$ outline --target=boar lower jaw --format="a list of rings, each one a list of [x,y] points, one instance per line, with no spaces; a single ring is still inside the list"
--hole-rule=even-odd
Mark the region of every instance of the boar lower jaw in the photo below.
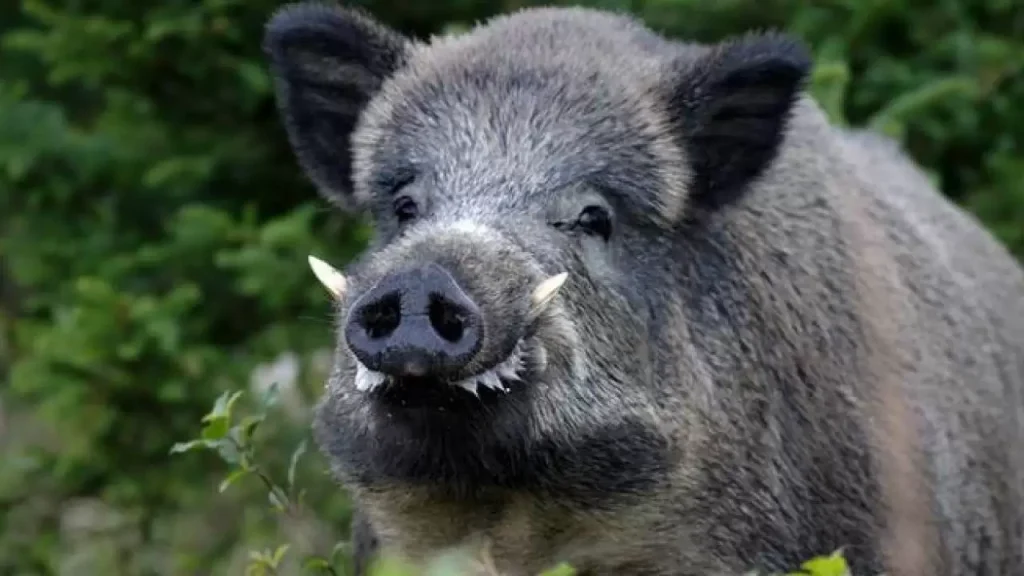
[[[521,381],[521,375],[526,367],[528,345],[539,359],[543,358],[543,348],[536,343],[529,344],[524,340],[520,340],[506,359],[489,370],[464,379],[447,382],[448,385],[460,388],[476,396],[480,387],[508,393],[510,384]],[[357,390],[368,392],[372,391],[383,385],[393,383],[392,378],[383,373],[371,370],[357,360],[354,384]]]

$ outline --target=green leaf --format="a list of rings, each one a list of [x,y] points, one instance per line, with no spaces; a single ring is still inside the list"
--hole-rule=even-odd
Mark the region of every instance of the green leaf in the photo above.
[[[202,437],[211,440],[219,440],[224,438],[229,433],[232,411],[235,404],[242,395],[244,391],[236,391],[232,393],[225,392],[216,400],[213,409],[203,417],[202,421],[204,425],[202,432]]]
[[[157,189],[167,189],[179,183],[203,182],[208,176],[212,167],[210,159],[201,157],[174,157],[159,160],[148,170],[142,176],[141,183],[148,188]]]
[[[283,544],[277,548],[273,555],[271,559],[272,566],[276,568],[280,563],[284,556],[290,548],[290,544]]]
[[[203,439],[199,439],[186,442],[175,443],[170,449],[169,454],[174,454],[183,453],[202,448],[212,448],[210,441]]]
[[[330,571],[331,565],[327,559],[321,557],[313,556],[306,559],[303,564],[303,569],[313,571]]]
[[[203,423],[219,418],[225,418],[229,423],[231,418],[231,412],[234,405],[244,392],[240,390],[232,393],[227,390],[217,398],[211,411],[204,416],[202,420]]]
[[[249,473],[249,469],[245,468],[240,468],[228,475],[220,484],[217,491],[222,493],[233,483]]]
[[[850,79],[850,71],[846,62],[838,61],[817,63],[812,73],[811,89],[815,98],[824,110],[831,121],[839,125],[844,125],[846,122],[844,110],[846,93]]]
[[[251,415],[244,418],[238,426],[240,433],[240,442],[244,445],[248,445],[254,435],[257,428],[261,425],[265,418],[265,416],[261,414],[259,415]]]
[[[201,433],[203,438],[207,440],[219,440],[225,437],[229,429],[229,421],[225,416],[206,419],[206,424],[202,429]]]
[[[410,565],[395,558],[387,557],[379,557],[372,561],[368,572],[369,576],[412,576],[416,573]]]
[[[248,61],[239,62],[236,69],[240,78],[247,87],[254,93],[261,95],[268,93],[271,87],[271,80],[264,67],[254,62]]]
[[[262,564],[268,564],[270,559],[269,551],[263,550],[264,551],[250,550],[249,553],[249,558],[251,562]]]
[[[230,464],[237,464],[242,460],[242,455],[234,443],[230,438],[224,438],[210,442],[224,461]]]
[[[339,564],[342,559],[341,555],[350,555],[351,544],[347,541],[339,541],[333,546],[329,559],[330,565],[335,566]]]
[[[933,104],[953,100],[962,101],[966,104],[978,96],[978,87],[971,77],[953,76],[938,79],[901,94],[891,100],[886,107],[875,113],[868,123],[870,129],[888,135],[893,138],[902,141],[907,122]]]
[[[569,564],[563,562],[550,569],[543,572],[538,576],[575,576],[576,570]]]
[[[842,552],[841,548],[830,555],[818,557],[809,560],[801,565],[802,573],[795,573],[800,576],[850,576],[849,569]]]
[[[288,488],[290,493],[293,493],[294,489],[295,475],[298,462],[301,457],[307,450],[307,441],[303,439],[293,453],[291,459],[287,475]]]
[[[233,408],[236,402],[240,399],[244,392],[242,390],[238,390],[232,394],[228,400],[224,410],[224,414],[230,422]]]
[[[284,512],[288,509],[287,502],[279,493],[277,489],[273,489],[268,492],[268,499],[273,507],[279,511]]]
[[[277,382],[273,382],[267,389],[262,400],[262,405],[264,408],[268,408],[276,404],[279,397],[279,386]]]

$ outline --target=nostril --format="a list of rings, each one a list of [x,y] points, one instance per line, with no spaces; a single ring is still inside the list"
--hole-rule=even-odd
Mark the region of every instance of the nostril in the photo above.
[[[430,323],[436,333],[448,342],[455,343],[462,339],[466,326],[466,313],[459,307],[438,294],[432,294],[429,299],[428,312]]]
[[[358,360],[368,369],[398,377],[427,376],[447,377],[458,373],[478,352],[482,346],[485,323],[480,308],[463,290],[449,273],[438,265],[428,265],[388,274],[357,299],[350,310],[344,329],[345,342]]]
[[[391,293],[385,295],[374,302],[366,305],[359,311],[359,321],[371,339],[387,337],[397,329],[401,322],[401,301],[398,293]]]

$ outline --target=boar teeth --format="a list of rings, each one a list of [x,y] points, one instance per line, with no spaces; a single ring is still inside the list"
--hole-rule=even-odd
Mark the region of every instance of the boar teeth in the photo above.
[[[519,380],[518,371],[515,367],[509,366],[503,364],[496,369],[498,373],[496,376],[504,379],[516,381]]]
[[[525,342],[519,341],[507,359],[487,372],[459,381],[449,383],[476,396],[481,386],[495,391],[510,392],[505,382],[521,381],[520,373],[525,363]],[[385,374],[371,370],[361,363],[357,363],[354,384],[355,388],[360,391],[369,392],[386,383],[389,379]],[[536,347],[537,351],[541,351],[543,347]]]
[[[371,391],[385,382],[386,378],[384,374],[371,370],[360,363],[356,366],[355,385],[356,389],[362,391]]]
[[[523,343],[521,340],[516,346],[508,358],[492,370],[498,378],[514,381],[519,381],[519,373],[523,366]]]
[[[323,285],[336,299],[340,299],[344,294],[347,286],[347,282],[345,276],[333,267],[325,262],[309,254],[308,259],[310,267],[317,278]]]
[[[503,389],[504,387],[501,382],[500,377],[493,371],[487,371],[479,376],[478,383],[486,387],[494,390]]]
[[[488,371],[471,378],[460,381],[452,384],[477,395],[479,386],[508,393],[510,391],[504,382],[520,380],[519,372],[524,364],[523,351],[524,343],[520,341],[506,360],[497,366]]]
[[[477,387],[477,381],[470,379],[461,381],[455,383],[455,385],[471,393],[475,396],[478,396]]]

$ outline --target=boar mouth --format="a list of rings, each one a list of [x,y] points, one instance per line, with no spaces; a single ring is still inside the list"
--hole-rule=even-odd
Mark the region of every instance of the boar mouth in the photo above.
[[[434,378],[394,377],[369,369],[357,360],[354,384],[357,390],[368,393],[394,387],[428,386],[438,388],[458,389],[477,397],[485,390],[507,394],[517,387],[523,384],[531,370],[542,368],[545,355],[543,346],[534,338],[524,338],[519,340],[505,359],[488,369],[464,378],[452,380],[442,380]]]

